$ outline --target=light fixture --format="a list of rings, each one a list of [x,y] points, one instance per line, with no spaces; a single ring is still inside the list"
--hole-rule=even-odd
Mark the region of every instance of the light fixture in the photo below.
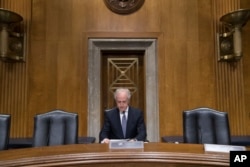
[[[4,9],[0,8],[0,59],[7,62],[15,62],[24,61],[24,50],[25,39],[21,23],[23,20],[22,16],[14,12]]]
[[[241,59],[242,55],[242,42],[241,31],[242,27],[244,27],[250,18],[250,9],[240,9],[226,14],[221,17],[220,20],[225,26],[226,30],[226,32],[222,33],[217,33],[218,51],[218,60],[221,61],[236,61]]]

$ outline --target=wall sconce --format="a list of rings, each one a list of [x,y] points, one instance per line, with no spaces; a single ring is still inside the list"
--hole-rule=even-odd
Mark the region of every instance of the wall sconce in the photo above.
[[[23,19],[20,15],[14,12],[0,8],[0,58],[2,61],[13,62],[24,61],[24,46],[25,40],[24,33],[20,32],[23,31],[20,24]]]
[[[217,33],[218,53],[218,57],[219,61],[235,61],[239,60],[242,56],[242,44],[241,31],[242,27],[244,27],[250,18],[250,9],[240,9],[226,14],[221,17],[220,20],[225,26],[227,31],[221,34]]]

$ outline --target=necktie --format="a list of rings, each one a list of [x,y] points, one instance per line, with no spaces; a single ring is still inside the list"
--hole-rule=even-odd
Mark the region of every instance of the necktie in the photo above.
[[[125,139],[126,136],[126,130],[127,122],[125,112],[123,112],[122,121],[122,128],[124,136]]]

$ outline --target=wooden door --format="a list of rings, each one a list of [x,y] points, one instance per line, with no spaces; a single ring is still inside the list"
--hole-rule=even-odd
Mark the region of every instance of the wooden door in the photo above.
[[[101,93],[102,91],[101,99],[102,109],[101,116],[101,120],[103,124],[103,112],[107,109],[115,107],[116,105],[113,94],[116,89],[120,87],[124,87],[128,88],[131,92],[131,98],[130,105],[140,109],[144,112],[145,110],[145,84],[144,55],[144,51],[106,51],[102,53],[101,62],[102,62],[101,71]]]

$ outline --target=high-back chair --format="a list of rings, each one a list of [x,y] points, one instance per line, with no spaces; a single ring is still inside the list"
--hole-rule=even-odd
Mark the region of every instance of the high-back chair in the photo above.
[[[11,116],[7,114],[0,114],[0,150],[4,150],[8,149],[8,145],[9,139],[10,130]]]
[[[230,134],[230,130],[228,118],[228,114],[225,112],[217,111],[213,109],[207,108],[198,108],[191,110],[187,110],[183,112],[183,131],[184,143],[215,144],[224,144],[226,145],[231,143]]]
[[[34,117],[34,127],[33,142],[33,147],[44,146],[62,145],[67,144],[76,144],[78,140],[78,114],[74,113],[66,112],[62,110],[54,110],[43,114],[39,114]]]

